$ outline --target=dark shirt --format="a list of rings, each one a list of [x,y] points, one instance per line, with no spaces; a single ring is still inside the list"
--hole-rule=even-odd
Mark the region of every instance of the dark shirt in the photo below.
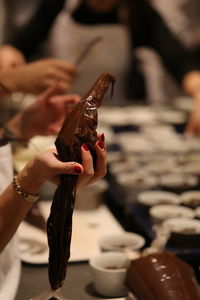
[[[184,75],[189,71],[199,68],[198,64],[191,53],[189,53],[173,35],[157,12],[144,0],[132,0],[134,4],[133,6],[138,10],[136,14],[134,9],[130,7],[129,14],[129,21],[128,25],[130,30],[130,34],[133,48],[141,47],[141,46],[153,48],[159,53],[166,67],[177,80],[181,82]],[[17,32],[9,42],[14,46],[22,51],[26,57],[29,57],[30,55],[42,41],[46,39],[49,31],[54,21],[66,2],[65,0],[42,0],[36,12],[28,24],[27,24]],[[93,24],[115,24],[122,22],[119,16],[117,7],[106,13],[97,13],[87,6],[86,2],[82,1],[81,2],[72,14],[73,19],[80,24],[94,25]],[[137,18],[137,22],[131,21]],[[142,3],[145,4],[142,8]]]

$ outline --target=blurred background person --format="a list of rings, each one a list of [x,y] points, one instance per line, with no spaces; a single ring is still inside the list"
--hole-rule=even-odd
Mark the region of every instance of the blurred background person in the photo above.
[[[151,0],[150,2],[162,17],[166,24],[174,35],[187,50],[192,52],[198,62],[200,59],[200,18],[199,20],[200,2],[197,0],[171,0],[167,1],[161,0]],[[184,93],[180,88],[180,87],[165,67],[160,56],[153,49],[147,48],[137,49],[137,55],[145,75],[148,93],[150,100],[155,103],[163,102],[165,103],[177,96]]]
[[[82,63],[80,67],[80,73],[72,89],[82,94],[85,87],[90,85],[93,78],[99,75],[99,73],[106,70],[110,72],[116,76],[117,80],[115,96],[115,104],[119,104],[126,103],[125,99],[130,98],[136,98],[134,92],[138,90],[132,79],[135,79],[132,69],[135,64],[133,50],[142,47],[153,48],[160,56],[165,66],[176,79],[179,85],[184,87],[186,92],[190,93],[196,100],[199,96],[200,75],[198,63],[189,51],[183,47],[170,31],[161,18],[147,1],[143,0],[129,1],[111,0],[103,1],[97,0],[63,1],[65,0],[53,1],[41,0],[35,12],[29,21],[7,41],[22,52],[25,57],[29,58],[33,55],[33,51],[46,39],[48,34],[54,22],[54,28],[51,37],[51,41],[48,45],[46,55],[50,55],[75,62],[87,43],[97,36],[102,36],[103,40],[96,45]],[[198,118],[195,118],[195,122],[192,126],[197,133],[195,128],[200,126]],[[1,61],[5,61],[5,52],[0,52]],[[145,94],[142,86],[139,90],[143,92],[142,98]],[[61,12],[55,24],[54,21],[60,12]],[[141,70],[140,65],[138,69],[140,74]],[[146,99],[150,96],[146,94]],[[144,83],[141,79],[139,82]]]

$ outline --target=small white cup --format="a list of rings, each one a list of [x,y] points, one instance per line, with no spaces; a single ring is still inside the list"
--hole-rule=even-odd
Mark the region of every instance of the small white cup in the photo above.
[[[145,243],[145,239],[140,235],[135,233],[129,232],[124,232],[120,234],[111,234],[104,236],[101,237],[99,241],[99,245],[102,251],[115,251],[122,252],[128,250],[132,251],[137,250],[143,247]]]
[[[111,297],[122,297],[127,295],[127,289],[124,284],[125,279],[128,265],[130,261],[125,254],[118,252],[104,252],[91,258],[89,262],[92,272],[94,287],[97,293],[104,296]]]

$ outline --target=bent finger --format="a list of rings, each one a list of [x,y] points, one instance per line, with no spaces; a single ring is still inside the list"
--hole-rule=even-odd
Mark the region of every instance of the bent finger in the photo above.
[[[102,138],[95,144],[95,148],[97,156],[96,167],[94,173],[94,175],[90,182],[91,183],[92,183],[101,178],[105,176],[106,175],[107,167],[106,157],[105,144],[104,139],[103,141]]]
[[[82,176],[79,177],[77,184],[77,188],[79,188],[79,189],[84,186],[88,184],[94,175],[93,161],[92,156],[89,150],[89,149],[86,144],[83,144],[81,148],[82,163],[83,169],[84,170]]]

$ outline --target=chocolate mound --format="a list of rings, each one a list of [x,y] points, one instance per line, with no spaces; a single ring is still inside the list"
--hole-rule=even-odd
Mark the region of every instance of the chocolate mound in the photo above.
[[[114,77],[107,73],[103,73],[97,80],[92,87],[68,116],[64,122],[55,142],[58,153],[58,157],[62,162],[73,161],[81,163],[81,145],[86,143],[93,157],[94,163],[96,159],[96,153],[94,148],[97,138],[97,134],[96,130],[97,126],[97,109],[101,104],[104,95],[110,84],[114,82]],[[49,280],[52,290],[55,290],[62,286],[66,273],[67,265],[70,255],[70,247],[72,227],[72,217],[76,193],[76,184],[78,176],[76,175],[61,175],[61,181],[54,194],[50,215],[47,222],[47,230],[49,249]]]
[[[180,259],[175,256],[175,254],[166,251],[158,253],[152,254],[142,257],[132,261],[128,269],[126,279],[126,284],[130,291],[136,296],[138,300],[200,300],[200,291],[193,271],[191,267],[186,263]]]

